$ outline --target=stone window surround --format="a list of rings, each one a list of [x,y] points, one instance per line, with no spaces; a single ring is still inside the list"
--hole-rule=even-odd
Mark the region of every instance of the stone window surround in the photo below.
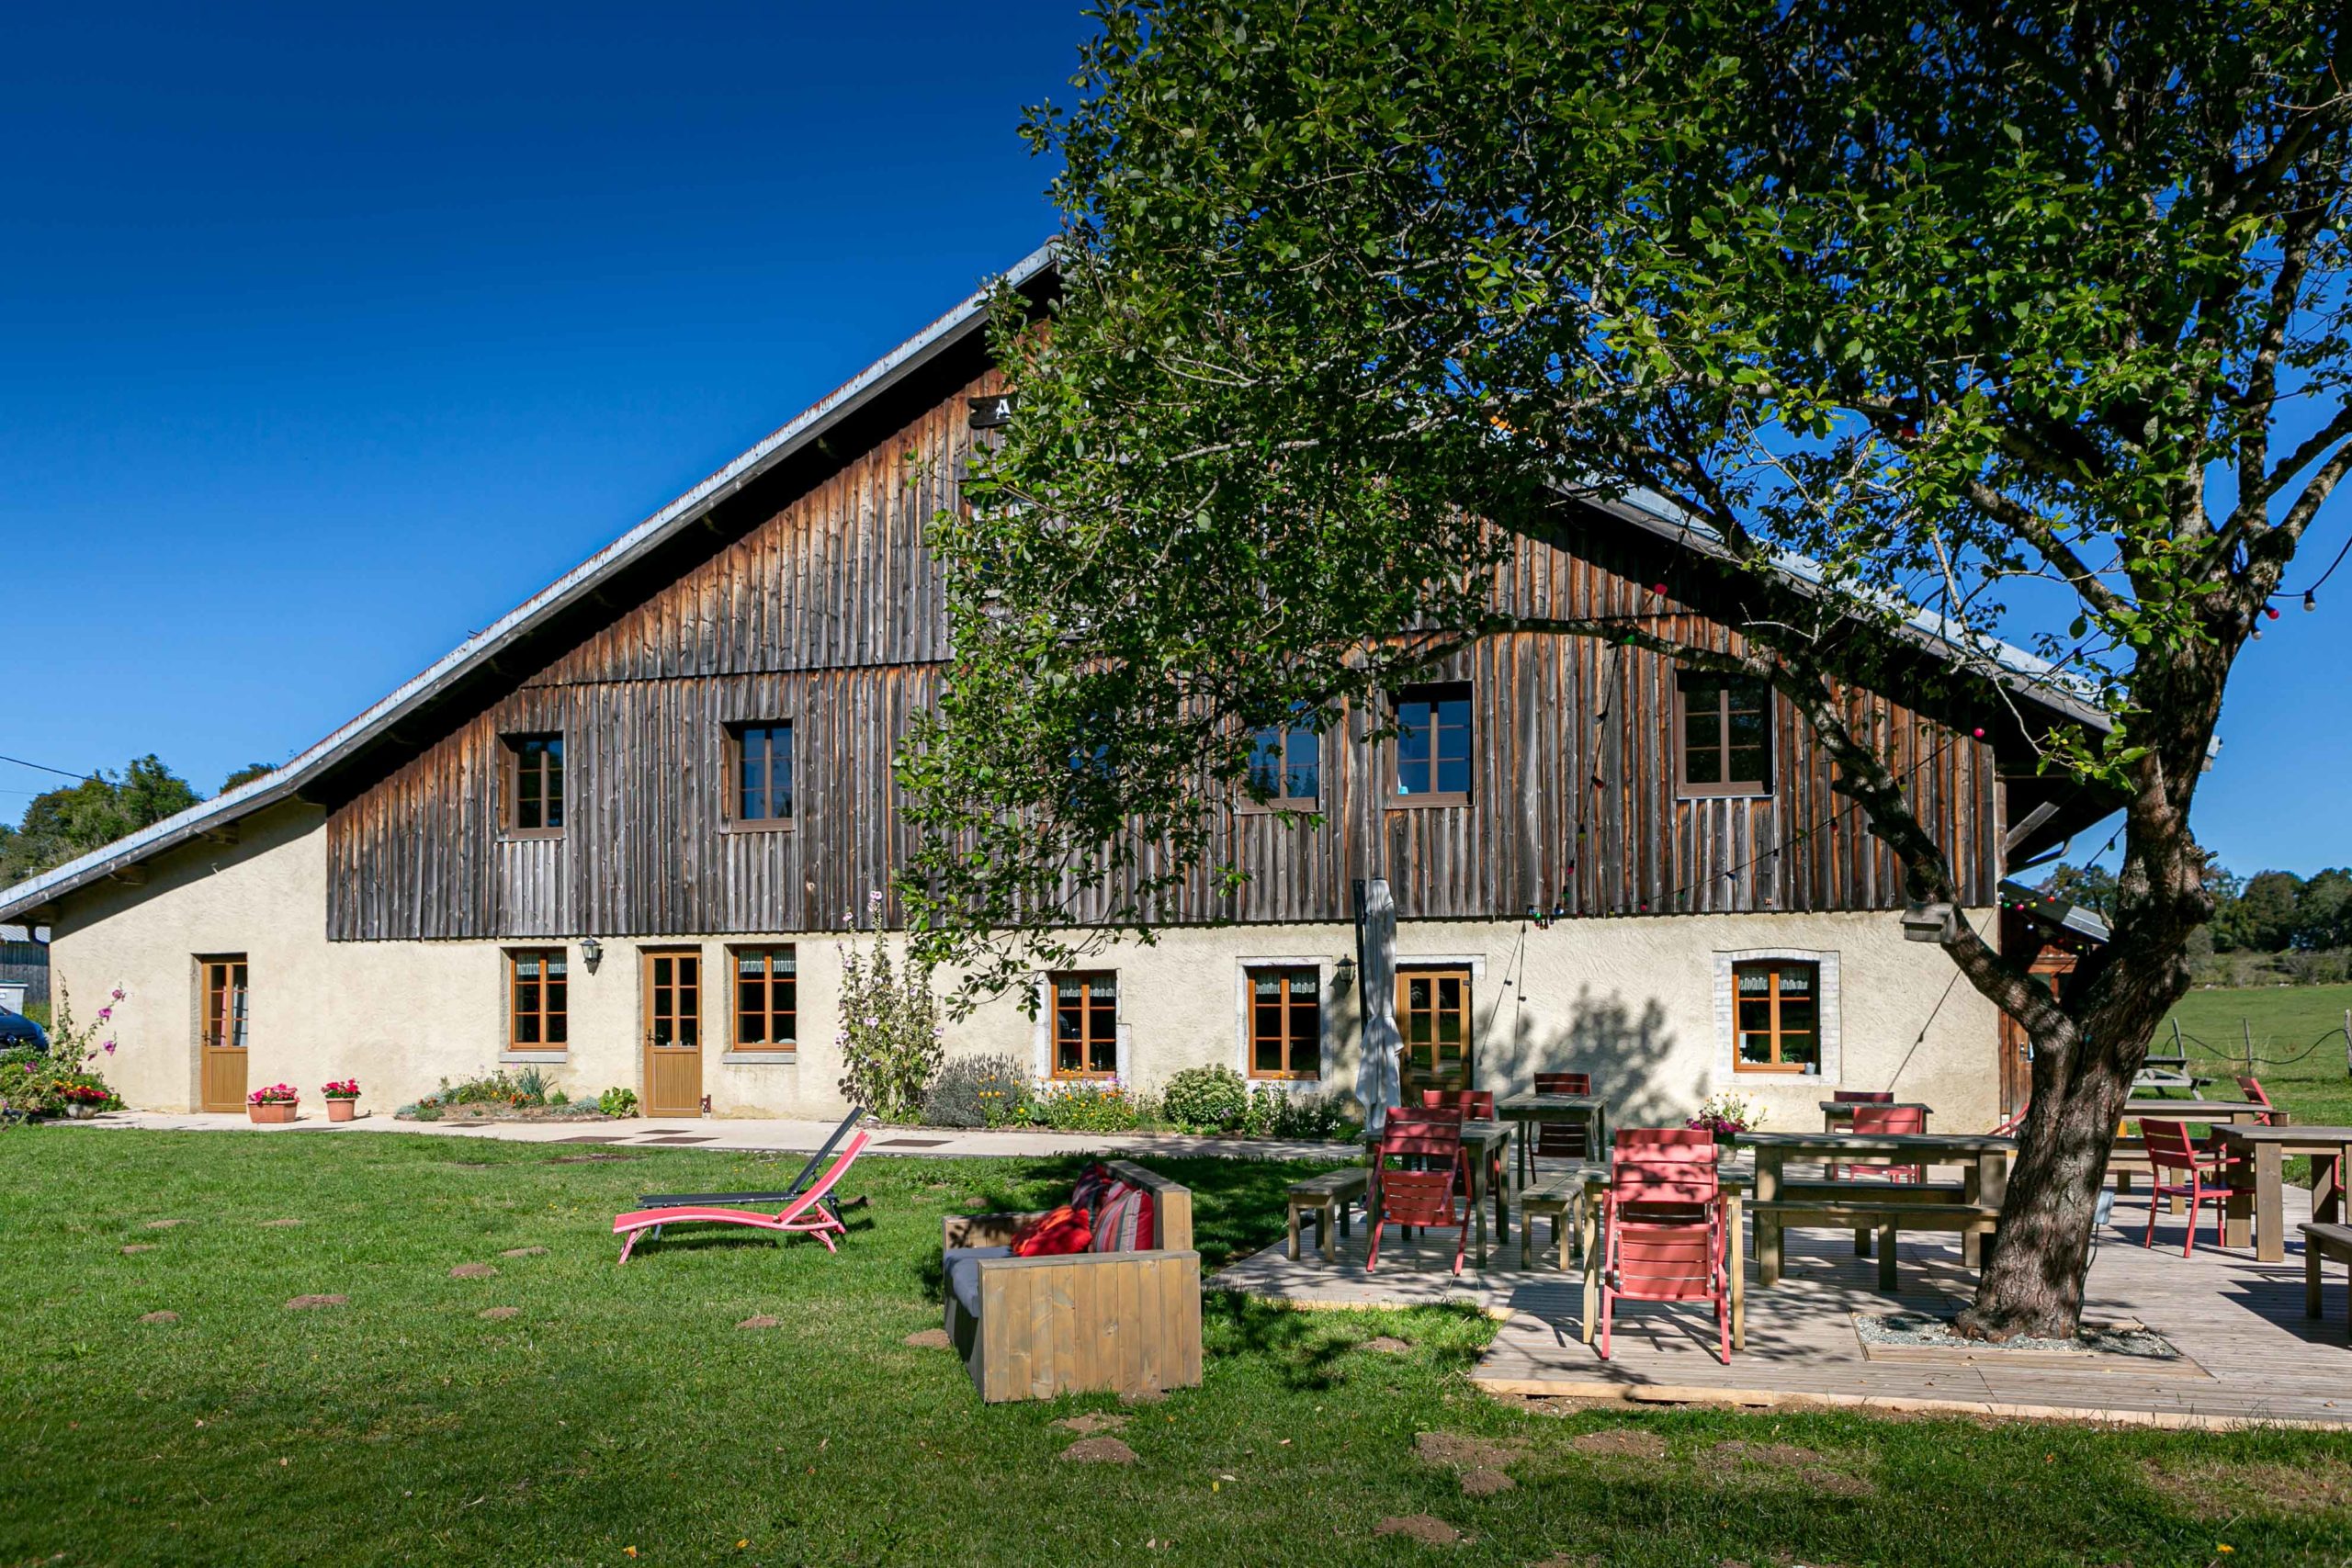
[[[1841,1000],[1838,951],[1777,947],[1717,951],[1713,955],[1713,1009],[1715,1037],[1713,1084],[1719,1089],[1738,1087],[1752,1090],[1786,1081],[1830,1086],[1843,1083]],[[1734,966],[1740,963],[1774,960],[1812,963],[1817,966],[1819,980],[1820,1064],[1817,1074],[1739,1074],[1736,1066],[1736,1042]]]

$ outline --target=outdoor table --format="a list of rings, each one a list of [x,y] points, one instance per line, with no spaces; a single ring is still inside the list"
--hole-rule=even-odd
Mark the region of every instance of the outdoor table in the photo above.
[[[1866,1106],[1868,1102],[1822,1100],[1817,1103],[1823,1114],[1823,1131],[1827,1132],[1839,1131],[1838,1123],[1844,1122],[1849,1131],[1854,1111]],[[1919,1111],[1924,1119],[1932,1116],[1932,1107],[1922,1102],[1897,1102],[1867,1106],[1875,1110],[1901,1109]]]
[[[2134,1099],[2128,1100],[2120,1114],[2123,1120],[2135,1121],[2149,1117],[2212,1125],[2253,1123],[2267,1119],[2284,1119],[2273,1107],[2253,1101],[2193,1099]]]
[[[1724,1141],[1753,1152],[1755,1159],[1754,1197],[1759,1202],[1776,1201],[1781,1195],[1784,1165],[1792,1159],[1845,1163],[1860,1157],[1919,1166],[1957,1165],[1963,1167],[1963,1203],[1998,1205],[2005,1196],[2009,1160],[2017,1146],[2015,1138],[1979,1134],[1860,1134],[1850,1133],[1788,1133],[1744,1132],[1726,1134]],[[1759,1215],[1754,1235],[1759,1284],[1777,1284],[1782,1266],[1782,1225]],[[1849,1181],[1819,1184],[1860,1195],[1883,1197],[1896,1185],[1881,1181]],[[1973,1266],[1979,1263],[1981,1249],[1974,1237],[1963,1237],[1963,1257]]]
[[[1583,1172],[1584,1190],[1578,1209],[1578,1243],[1585,1267],[1582,1339],[1589,1345],[1596,1337],[1599,1309],[1601,1242],[1599,1234],[1600,1198],[1611,1184],[1611,1171],[1607,1166],[1594,1165]],[[1719,1168],[1718,1179],[1725,1207],[1732,1339],[1735,1348],[1745,1349],[1744,1296],[1745,1252],[1742,1241],[1744,1200],[1754,1183],[1750,1175]]]
[[[1532,1179],[1537,1126],[1546,1122],[1566,1121],[1587,1126],[1590,1157],[1605,1159],[1608,1148],[1607,1102],[1600,1096],[1539,1092],[1517,1094],[1497,1101],[1497,1116],[1519,1123],[1517,1180],[1522,1188]]]
[[[2345,1208],[2344,1181],[2352,1166],[2352,1126],[2222,1124],[2213,1128],[2216,1143],[2246,1162],[2252,1172],[2250,1187],[2242,1178],[2234,1180],[2225,1209],[2225,1245],[2235,1247],[2246,1246],[2246,1221],[2253,1220],[2253,1241],[2257,1261],[2274,1263],[2285,1260],[2285,1229],[2282,1204],[2282,1163],[2287,1155],[2307,1155],[2312,1158],[2312,1220],[2321,1223],[2337,1222]]]
[[[1498,1245],[1509,1241],[1510,1183],[1505,1157],[1513,1134],[1513,1124],[1498,1120],[1465,1120],[1462,1125],[1462,1146],[1469,1160],[1470,1201],[1476,1219],[1476,1268],[1487,1268],[1488,1239],[1486,1201],[1491,1190],[1494,1207],[1496,1240]],[[1375,1226],[1379,1224],[1378,1161],[1380,1134],[1367,1134],[1363,1140],[1374,1159],[1373,1181],[1367,1192],[1367,1224]],[[1505,1179],[1490,1182],[1490,1172]]]

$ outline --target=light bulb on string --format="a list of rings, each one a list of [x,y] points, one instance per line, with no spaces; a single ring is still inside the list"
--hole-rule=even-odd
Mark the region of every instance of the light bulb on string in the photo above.
[[[2307,613],[2316,612],[2317,607],[2315,591],[2307,591],[2303,596],[2302,609]]]

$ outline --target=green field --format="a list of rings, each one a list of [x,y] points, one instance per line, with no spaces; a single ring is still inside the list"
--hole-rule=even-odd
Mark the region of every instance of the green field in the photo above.
[[[1295,1313],[1210,1296],[1205,1386],[1125,1408],[1105,1396],[984,1408],[951,1354],[902,1342],[938,1325],[938,1223],[947,1212],[1031,1206],[1066,1191],[1075,1162],[870,1160],[853,1172],[853,1229],[841,1255],[738,1235],[661,1242],[618,1269],[608,1218],[641,1190],[775,1186],[777,1163],[752,1156],[655,1150],[583,1164],[579,1151],[405,1135],[180,1134],[45,1128],[0,1133],[0,1288],[11,1307],[0,1377],[0,1563],[1069,1563],[1859,1564],[2339,1562],[2352,1532],[2352,1437],[2270,1431],[2211,1435],[1848,1416],[1539,1407],[1486,1400],[1464,1379],[1493,1325],[1458,1312]],[[1196,1190],[1199,1233],[1212,1263],[1276,1235],[1289,1167],[1237,1160],[1152,1161]],[[1133,1466],[1064,1462],[1080,1412],[1113,1416]],[[1469,1440],[1516,1484],[1472,1496],[1455,1466]],[[1379,1527],[1425,1516],[1462,1538],[1436,1548]],[[290,1297],[345,1295],[345,1305],[289,1311]],[[453,1279],[453,1265],[487,1262],[495,1278]]]
[[[2345,1036],[2340,1032],[2352,1002],[2352,985],[2193,990],[2173,1010],[2197,1072],[2218,1078],[2210,1092],[2235,1097],[2231,1079],[2246,1069],[2244,1058],[2251,1041],[2253,1070],[2273,1100],[2300,1122],[2352,1123],[2352,1075],[2347,1075]],[[2172,1031],[2168,1021],[2150,1048],[2160,1053],[2171,1050]]]

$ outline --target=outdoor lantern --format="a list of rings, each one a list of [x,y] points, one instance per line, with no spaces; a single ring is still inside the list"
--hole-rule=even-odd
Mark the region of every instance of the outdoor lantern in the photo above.
[[[592,975],[597,970],[603,953],[602,944],[593,935],[584,938],[581,945],[582,957],[587,969]]]
[[[1350,989],[1354,976],[1354,964],[1352,958],[1341,955],[1335,964],[1332,975],[1332,993],[1335,998],[1346,995]]]

